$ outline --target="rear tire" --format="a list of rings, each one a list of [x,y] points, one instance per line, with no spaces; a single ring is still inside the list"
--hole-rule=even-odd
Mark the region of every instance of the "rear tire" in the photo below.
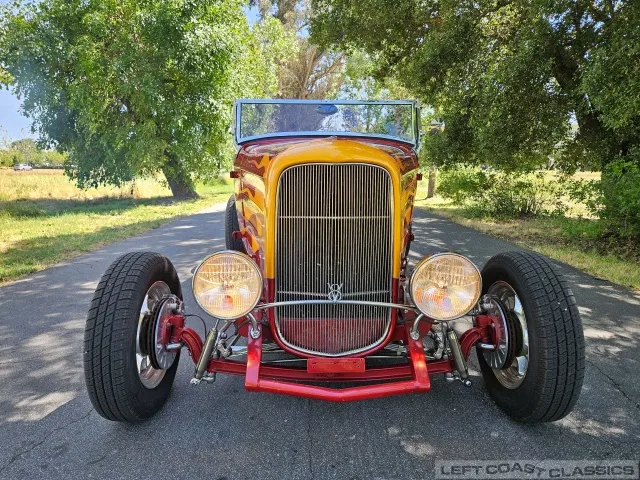
[[[482,270],[483,294],[491,290],[492,285],[504,288],[507,283],[521,304],[528,332],[528,361],[524,378],[509,383],[510,378],[505,369],[495,370],[489,365],[482,350],[478,349],[478,359],[487,389],[494,400],[511,418],[524,423],[535,423],[556,421],[567,415],[577,402],[581,391],[584,375],[584,340],[582,324],[573,294],[564,279],[543,256],[525,252],[509,252],[492,257]],[[518,342],[518,348],[522,348],[522,342]]]
[[[157,253],[137,252],[123,255],[110,265],[100,281],[94,295],[87,318],[84,339],[84,368],[86,384],[90,399],[96,411],[104,418],[115,421],[134,422],[150,417],[162,408],[169,395],[178,365],[179,353],[167,370],[154,370],[158,374],[145,386],[140,374],[136,354],[139,342],[139,323],[144,299],[151,303],[147,295],[152,285],[160,285],[178,298],[182,298],[181,287],[175,268],[167,258]]]
[[[233,238],[233,232],[238,232],[240,229],[238,217],[235,200],[235,196],[231,195],[226,206],[225,217],[225,242],[227,250],[233,250],[243,253],[247,253],[242,240]]]

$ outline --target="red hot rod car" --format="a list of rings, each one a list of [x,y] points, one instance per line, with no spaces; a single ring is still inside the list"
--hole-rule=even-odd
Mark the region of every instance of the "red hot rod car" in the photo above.
[[[226,250],[212,253],[197,267],[191,284],[196,303],[207,313],[205,339],[187,325],[186,300],[173,264],[159,253],[131,252],[114,261],[102,278],[95,293],[86,322],[84,360],[87,387],[95,409],[106,419],[129,422],[147,418],[164,406],[174,380],[181,350],[187,349],[195,365],[191,384],[213,383],[217,374],[243,375],[246,389],[334,401],[353,401],[400,394],[429,392],[434,374],[470,386],[468,359],[475,348],[486,387],[497,404],[513,418],[528,423],[558,420],[572,410],[581,390],[584,368],[584,342],[580,318],[570,287],[547,260],[533,253],[507,252],[491,258],[481,271],[463,255],[446,251],[428,255],[409,268],[413,203],[420,174],[417,156],[419,110],[412,101],[383,102],[241,100],[236,105],[235,139],[239,148],[234,163],[235,192],[226,207]],[[466,329],[453,328],[461,317]]]

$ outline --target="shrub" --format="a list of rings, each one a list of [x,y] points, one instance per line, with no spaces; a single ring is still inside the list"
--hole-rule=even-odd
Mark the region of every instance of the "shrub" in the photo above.
[[[502,217],[521,217],[541,215],[555,215],[562,214],[569,208],[562,198],[566,195],[563,179],[559,178],[552,180],[545,178],[545,172],[530,173],[495,171],[463,167],[442,172],[438,189],[439,194],[469,208],[479,215]]]
[[[594,217],[600,218],[603,232],[608,236],[629,239],[635,244],[640,244],[640,166],[636,160],[616,160],[607,165],[602,174],[601,180],[583,181],[572,181],[567,183],[569,194],[572,200],[583,204]]]
[[[636,244],[640,235],[640,166],[637,162],[617,160],[607,165],[603,172],[600,188],[600,200],[602,205],[599,214],[608,232],[618,237],[626,237],[635,238]]]

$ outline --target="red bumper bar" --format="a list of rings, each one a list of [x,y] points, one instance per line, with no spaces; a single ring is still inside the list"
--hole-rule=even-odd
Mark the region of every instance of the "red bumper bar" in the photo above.
[[[248,341],[245,388],[250,391],[258,391],[290,395],[314,399],[342,402],[354,401],[417,392],[428,392],[430,388],[430,381],[422,343],[418,341],[409,340],[411,363],[413,374],[413,380],[336,389],[263,378],[260,377],[262,346],[262,336],[255,340],[249,336]]]

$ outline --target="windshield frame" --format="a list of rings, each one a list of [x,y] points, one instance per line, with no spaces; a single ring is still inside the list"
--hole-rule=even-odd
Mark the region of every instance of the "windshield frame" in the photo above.
[[[312,100],[290,99],[237,99],[234,106],[234,123],[233,130],[235,143],[239,146],[249,142],[261,139],[303,137],[323,138],[335,136],[342,137],[369,138],[390,140],[410,145],[417,151],[420,144],[420,130],[419,126],[420,110],[418,102],[414,100],[365,101],[353,100]],[[334,105],[410,105],[412,110],[412,125],[413,139],[409,140],[397,136],[373,133],[329,131],[303,131],[271,133],[241,137],[241,112],[243,104],[298,104],[321,105],[325,104]]]

